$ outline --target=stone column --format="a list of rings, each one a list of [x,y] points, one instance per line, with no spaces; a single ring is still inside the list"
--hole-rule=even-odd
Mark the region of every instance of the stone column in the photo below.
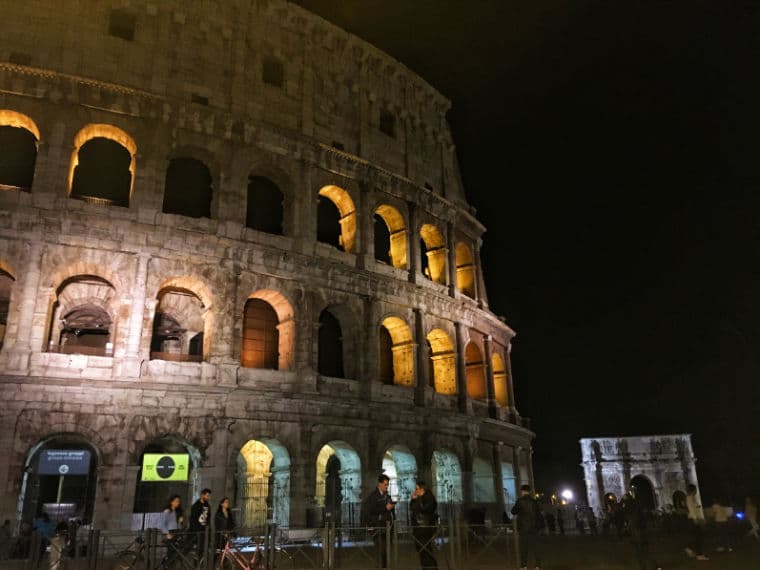
[[[474,456],[473,449],[474,444],[472,438],[465,439],[464,452],[462,466],[462,493],[463,503],[466,509],[472,506],[474,486],[473,469]]]
[[[456,369],[457,397],[459,410],[463,413],[467,413],[470,407],[467,393],[466,380],[465,343],[466,333],[464,324],[458,321],[455,323],[456,341]]]
[[[143,323],[145,316],[146,287],[148,266],[150,259],[150,254],[139,254],[137,257],[137,265],[135,277],[132,289],[132,298],[128,329],[128,335],[126,345],[126,356],[136,358],[140,356],[139,350],[143,329]]]
[[[514,423],[517,423],[519,416],[516,406],[514,391],[513,375],[511,365],[511,340],[507,345],[507,349],[505,352],[506,360],[507,386],[509,398],[509,409],[511,418]]]
[[[448,251],[447,262],[448,292],[451,297],[456,297],[457,278],[456,271],[456,238],[453,223],[447,221],[447,236],[446,238]]]
[[[535,483],[533,471],[533,450],[532,446],[526,450],[526,458],[528,470],[529,484],[531,486],[531,490],[535,493]]]
[[[501,449],[503,445],[501,441],[492,445],[492,459],[493,481],[495,492],[496,502],[502,510],[506,510],[506,503],[504,495],[504,491],[502,467]],[[501,523],[501,519],[496,519],[496,524]]]
[[[519,498],[520,488],[524,483],[522,480],[521,469],[521,457],[520,457],[522,449],[520,446],[512,447],[512,460],[515,479],[516,493]]]
[[[408,240],[408,279],[410,283],[418,283],[422,276],[419,269],[421,252],[420,247],[419,221],[418,208],[416,204],[412,202],[407,202],[409,215]]]
[[[484,338],[485,366],[486,388],[489,417],[494,418],[498,418],[498,404],[496,401],[492,357],[493,352],[492,347],[493,339],[491,335],[485,335]]]
[[[479,239],[475,248],[475,270],[476,292],[476,297],[479,307],[483,309],[488,309],[488,302],[481,262],[480,251],[482,240]]]
[[[15,338],[5,338],[5,345],[12,350],[28,352],[32,350],[31,340],[35,309],[38,299],[38,294],[41,276],[41,270],[43,262],[42,242],[33,242],[30,246],[26,255],[27,263],[22,274],[14,277],[20,278],[21,293],[16,298],[19,303],[18,317]],[[8,329],[12,331],[12,324],[9,323]],[[43,345],[35,348],[44,350]],[[47,326],[47,322],[42,326]]]
[[[414,335],[415,343],[414,347],[415,355],[414,359],[415,375],[415,394],[414,399],[417,406],[425,406],[425,390],[429,383],[429,375],[427,353],[427,343],[424,328],[423,314],[420,308],[413,309],[414,319]]]
[[[374,241],[373,237],[374,229],[374,213],[370,210],[372,202],[369,189],[366,184],[360,184],[360,191],[357,196],[358,202],[355,206],[358,219],[354,250],[356,257],[356,265],[358,269],[365,269],[374,266],[375,261],[374,254]]]

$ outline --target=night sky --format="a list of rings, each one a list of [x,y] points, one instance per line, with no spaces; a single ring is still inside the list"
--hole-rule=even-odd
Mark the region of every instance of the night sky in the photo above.
[[[448,1],[438,0],[302,0],[297,3],[370,42],[401,61],[452,100],[450,116],[468,199],[487,228],[483,260],[491,308],[517,331],[512,355],[519,412],[531,418],[535,433],[535,469],[538,486],[550,491],[567,482],[582,490],[578,437],[692,432],[703,495],[740,499],[748,491],[760,494],[760,184],[756,158],[760,152],[760,2],[713,2],[544,0]]]

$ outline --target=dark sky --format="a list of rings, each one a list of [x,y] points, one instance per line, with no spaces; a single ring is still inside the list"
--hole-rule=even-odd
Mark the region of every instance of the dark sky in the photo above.
[[[519,411],[534,420],[536,478],[545,490],[580,481],[578,437],[692,432],[703,493],[739,496],[748,490],[760,493],[760,178],[757,166],[760,147],[760,2],[716,2],[540,0],[342,0],[301,0],[297,3],[367,40],[413,69],[453,101],[450,114],[467,194],[487,228],[483,257],[491,307],[517,331],[512,358]]]

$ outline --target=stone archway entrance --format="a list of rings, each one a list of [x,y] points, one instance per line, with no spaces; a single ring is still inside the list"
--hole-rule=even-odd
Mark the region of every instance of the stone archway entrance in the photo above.
[[[346,443],[341,441],[331,441],[320,449],[316,463],[316,498],[317,506],[323,508],[324,520],[346,525],[351,525],[359,523],[361,499],[361,463],[358,455],[354,449]]]
[[[458,515],[463,499],[461,465],[456,455],[446,450],[438,450],[433,452],[433,457],[431,466],[434,490],[439,506],[439,514],[443,520],[451,520]]]
[[[240,517],[239,526],[246,528],[255,528],[264,526],[269,518],[280,527],[288,527],[290,515],[290,470],[291,462],[286,448],[275,439],[264,438],[259,440],[249,440],[241,449],[237,459],[237,489],[235,506],[240,509]]]
[[[97,484],[97,471],[99,460],[97,450],[80,434],[62,434],[42,441],[29,451],[25,465],[25,471],[18,506],[17,518],[23,522],[30,522],[46,513],[53,522],[76,517],[89,521],[93,521]]]
[[[649,479],[643,475],[637,475],[631,479],[630,485],[637,499],[643,507],[649,510],[653,510],[657,507],[655,494],[653,485]]]

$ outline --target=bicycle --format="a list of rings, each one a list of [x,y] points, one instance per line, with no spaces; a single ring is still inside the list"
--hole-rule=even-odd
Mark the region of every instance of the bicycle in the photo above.
[[[158,566],[159,570],[200,570],[205,568],[205,556],[199,556],[195,548],[195,543],[183,534],[178,534],[174,540],[163,540],[166,551]],[[116,570],[134,570],[139,562],[144,561],[144,552],[147,548],[145,538],[139,534],[127,548],[116,553]]]
[[[232,539],[227,539],[225,546],[221,551],[219,559],[214,570],[265,570],[266,566],[262,552],[260,547],[257,547],[255,541],[249,540],[249,543],[253,544],[255,549],[252,555],[246,554],[238,547],[234,545]]]

